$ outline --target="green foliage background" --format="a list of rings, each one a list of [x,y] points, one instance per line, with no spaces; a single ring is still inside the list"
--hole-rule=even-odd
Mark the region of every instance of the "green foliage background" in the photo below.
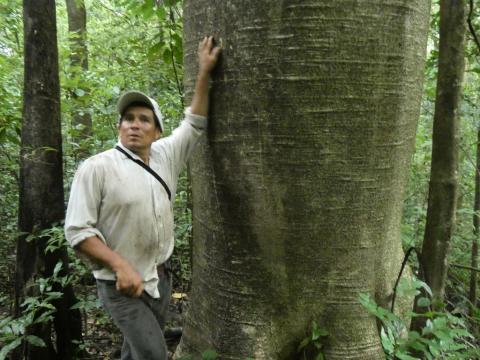
[[[70,61],[72,35],[68,30],[66,5],[64,0],[56,1],[57,13],[57,32],[61,89],[61,114],[63,138],[65,195],[67,200],[72,177],[80,161],[76,155],[80,148],[91,155],[110,148],[117,142],[117,125],[118,115],[115,108],[119,95],[126,90],[135,89],[142,91],[157,99],[162,110],[167,137],[183,117],[183,91],[182,84],[183,70],[182,11],[181,2],[177,0],[162,1],[122,0],[86,0],[87,18],[87,41],[89,70],[85,71],[73,66]],[[0,20],[4,25],[0,31],[0,202],[0,255],[5,261],[0,262],[0,269],[4,270],[0,287],[2,293],[11,296],[13,291],[15,239],[17,232],[19,157],[23,96],[23,25],[21,0],[0,0]],[[190,211],[188,207],[187,178],[186,171],[181,177],[175,205],[177,249],[174,259],[174,267],[177,283],[184,291],[190,276],[189,256],[190,222]],[[74,141],[80,129],[72,125],[73,108],[92,115],[93,136],[79,142]],[[73,100],[72,92],[77,96]]]

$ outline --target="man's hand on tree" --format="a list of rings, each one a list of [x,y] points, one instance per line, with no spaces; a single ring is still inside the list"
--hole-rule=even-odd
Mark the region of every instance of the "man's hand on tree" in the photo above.
[[[218,60],[219,55],[221,51],[221,47],[217,46],[214,46],[213,41],[213,36],[209,36],[204,38],[199,44],[198,51],[199,71],[199,75],[208,75],[215,66]]]
[[[191,108],[192,114],[203,116],[208,116],[209,84],[210,73],[217,63],[221,50],[221,46],[214,46],[214,41],[212,35],[201,40],[198,47],[198,58],[199,68],[196,81],[194,94],[192,99]]]

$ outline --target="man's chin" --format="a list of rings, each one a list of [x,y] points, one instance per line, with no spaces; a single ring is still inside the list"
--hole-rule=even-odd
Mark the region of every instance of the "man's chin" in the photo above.
[[[131,151],[135,153],[137,153],[143,150],[143,146],[139,145],[138,143],[132,142],[127,142],[127,144],[124,144],[125,147]]]

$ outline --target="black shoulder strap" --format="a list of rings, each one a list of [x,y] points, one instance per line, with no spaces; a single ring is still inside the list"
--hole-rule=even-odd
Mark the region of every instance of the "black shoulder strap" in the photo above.
[[[143,162],[141,160],[135,159],[123,149],[117,145],[115,148],[116,149],[125,155],[131,160],[142,167],[148,172],[152,175],[161,183],[165,190],[167,194],[170,201],[171,201],[171,192],[164,180],[151,168]]]

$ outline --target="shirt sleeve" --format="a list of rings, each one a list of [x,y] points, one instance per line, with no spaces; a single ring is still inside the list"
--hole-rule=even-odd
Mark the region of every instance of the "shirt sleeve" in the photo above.
[[[207,118],[203,116],[191,113],[190,107],[185,110],[185,117],[181,124],[172,133],[172,135],[165,139],[166,143],[168,146],[172,163],[173,171],[176,177],[182,171],[191,155],[201,135],[205,132],[207,124]]]
[[[96,236],[105,242],[105,238],[97,228],[97,224],[102,195],[101,197],[102,190],[101,186],[102,180],[98,166],[95,166],[95,161],[88,159],[80,166],[75,175],[72,184],[65,222],[65,234],[67,240],[73,248],[89,237]]]

